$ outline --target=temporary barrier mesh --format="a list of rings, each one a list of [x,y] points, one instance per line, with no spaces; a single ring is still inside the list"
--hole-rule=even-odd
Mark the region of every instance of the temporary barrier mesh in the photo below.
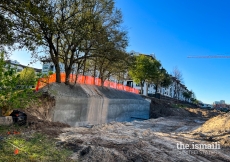
[[[75,82],[79,84],[83,84],[94,85],[101,86],[102,84],[102,83],[101,79],[90,76],[77,75],[71,74],[70,73],[69,82],[71,83],[75,83]],[[106,80],[105,79],[103,86],[125,91],[134,93],[139,94],[139,90],[128,86],[124,86],[124,85],[113,82]],[[43,87],[47,85],[48,84],[56,82],[56,74],[53,74],[49,76],[44,78],[40,78],[37,83],[36,90],[38,90]],[[66,77],[65,73],[61,73],[61,82],[65,82]]]

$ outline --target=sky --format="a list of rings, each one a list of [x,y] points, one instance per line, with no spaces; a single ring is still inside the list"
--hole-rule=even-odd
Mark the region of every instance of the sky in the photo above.
[[[188,56],[226,55],[230,56],[230,9],[230,0],[213,1],[207,0],[123,0],[115,0],[116,7],[122,11],[124,21],[122,25],[128,31],[129,41],[127,52],[133,50],[145,54],[155,54],[156,58],[160,61],[165,69],[170,73],[172,73],[174,67],[177,67],[183,75],[183,81],[187,88],[195,93],[197,99],[210,104],[214,102],[214,101],[225,100],[225,102],[230,104],[230,58],[188,58]],[[11,58],[17,60],[22,64],[27,65],[30,61],[30,54],[23,51],[15,51]],[[42,67],[40,63],[32,64],[33,67],[40,68]]]

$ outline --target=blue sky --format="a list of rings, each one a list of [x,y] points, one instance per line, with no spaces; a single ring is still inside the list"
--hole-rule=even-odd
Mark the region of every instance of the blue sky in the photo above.
[[[228,103],[230,103],[230,59],[217,59],[219,58],[205,59],[196,58],[190,59],[186,56],[197,55],[230,55],[230,9],[230,0],[213,1],[207,0],[134,0],[115,0],[117,8],[121,9],[124,21],[123,26],[128,30],[129,36],[129,46],[127,49],[128,52],[132,50],[142,53],[147,54],[155,53],[158,60],[160,60],[164,68],[170,73],[176,65],[181,72],[182,72],[185,84],[189,89],[194,91],[198,99],[206,103],[212,103],[219,100],[224,100]],[[14,52],[14,55],[10,58],[18,60],[21,64],[28,64],[30,61],[30,55],[25,53],[25,51],[21,51],[19,52]],[[41,64],[38,63],[33,65],[34,67],[41,68]]]
[[[183,75],[185,85],[191,90],[192,89],[195,93],[197,98],[206,103],[212,103],[219,100],[224,100],[228,103],[230,103],[230,59],[220,59],[215,58],[209,59],[192,58],[187,58],[187,56],[194,55],[230,55],[230,9],[230,0],[213,1],[207,0],[136,0],[116,0],[116,6],[122,11],[124,21],[123,25],[128,29],[129,35],[129,41],[130,45],[127,49],[127,51],[133,50],[141,53],[148,54],[155,53],[156,56],[160,61],[170,74],[176,65]]]

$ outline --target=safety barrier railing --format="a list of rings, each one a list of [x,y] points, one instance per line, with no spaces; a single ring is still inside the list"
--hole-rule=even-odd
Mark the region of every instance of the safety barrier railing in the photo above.
[[[102,84],[102,83],[101,79],[90,76],[77,75],[71,74],[70,75],[69,79],[70,83],[75,83],[75,82],[79,84],[83,84],[94,85],[101,86]],[[120,84],[106,80],[105,81],[103,86],[125,91],[134,93],[139,94],[139,90],[131,87]],[[44,78],[40,78],[37,83],[36,90],[38,90],[43,87],[47,85],[48,84],[56,82],[56,74],[53,74],[49,76]],[[61,82],[65,82],[65,77],[66,77],[65,73],[61,73]]]

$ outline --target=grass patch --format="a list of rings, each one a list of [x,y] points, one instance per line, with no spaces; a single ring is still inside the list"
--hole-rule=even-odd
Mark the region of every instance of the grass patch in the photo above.
[[[175,108],[187,108],[187,106],[182,104],[173,104],[172,107]]]
[[[26,161],[31,162],[43,162],[56,161],[60,162],[71,161],[68,157],[71,155],[72,151],[63,148],[57,147],[56,148],[55,140],[45,135],[38,133],[27,133],[23,134],[7,135],[8,128],[5,126],[0,126],[0,162],[13,162],[11,161],[24,162]],[[13,154],[17,146],[19,151],[19,153],[17,154]],[[1,134],[5,134],[4,136]]]

